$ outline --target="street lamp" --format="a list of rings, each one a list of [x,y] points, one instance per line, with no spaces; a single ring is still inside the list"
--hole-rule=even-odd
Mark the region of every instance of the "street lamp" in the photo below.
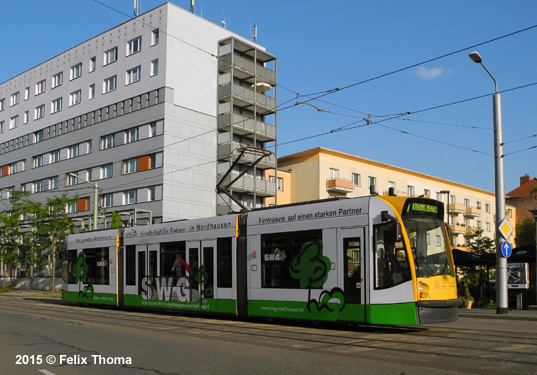
[[[508,314],[507,276],[507,260],[502,254],[501,247],[503,234],[500,230],[500,225],[505,218],[505,196],[504,187],[503,146],[502,122],[501,111],[501,99],[496,80],[484,65],[481,57],[476,50],[468,55],[474,62],[480,64],[492,79],[495,86],[495,93],[493,96],[493,114],[494,136],[495,181],[496,219],[496,270],[497,274],[496,287],[496,310],[497,314]]]
[[[93,217],[94,215],[93,226],[93,230],[97,230],[98,228],[98,197],[99,193],[98,184],[96,183],[91,182],[80,177],[72,173],[68,173],[68,175],[76,178],[93,186],[94,190],[94,210]]]

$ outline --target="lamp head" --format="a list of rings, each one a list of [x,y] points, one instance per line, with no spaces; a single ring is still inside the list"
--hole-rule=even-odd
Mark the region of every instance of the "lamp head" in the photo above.
[[[469,53],[469,57],[476,63],[482,63],[482,59],[480,55],[477,51],[476,51]]]

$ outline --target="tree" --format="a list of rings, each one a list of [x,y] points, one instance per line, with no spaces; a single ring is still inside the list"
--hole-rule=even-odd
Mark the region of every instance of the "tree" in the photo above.
[[[51,292],[55,293],[55,261],[58,251],[63,245],[67,235],[73,232],[75,225],[66,212],[66,208],[77,202],[78,198],[69,198],[65,193],[60,197],[47,198],[46,203],[36,202],[29,199],[24,199],[24,206],[27,211],[27,222],[33,227],[32,236],[40,251],[48,249],[51,257],[52,265],[52,285]]]
[[[111,220],[111,228],[114,228],[123,227],[123,223],[121,217],[121,215],[115,210],[113,210]]]
[[[535,246],[536,242],[535,237],[536,239],[536,223],[532,219],[526,218],[522,224],[516,224],[516,228],[515,247],[519,247],[527,245],[531,245]]]
[[[475,233],[476,235],[471,241],[468,246],[473,252],[479,255],[490,253],[495,253],[495,244],[494,240],[486,236],[482,237],[483,229],[476,229]]]

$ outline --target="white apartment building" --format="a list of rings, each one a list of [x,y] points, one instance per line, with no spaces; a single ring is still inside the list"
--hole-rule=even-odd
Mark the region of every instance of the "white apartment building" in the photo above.
[[[465,248],[476,235],[476,229],[483,229],[483,236],[495,239],[495,194],[487,191],[437,177],[425,174],[321,147],[278,158],[279,171],[277,179],[278,193],[277,200],[278,204],[298,202],[335,197],[357,197],[371,194],[371,186],[375,186],[377,194],[384,195],[394,194],[400,196],[426,196],[444,202],[446,210],[446,219],[452,232],[452,244],[456,247]],[[514,228],[516,217],[515,206],[507,206],[506,217]],[[513,244],[515,234],[513,233],[509,240]]]
[[[1,84],[0,89],[0,201],[8,209],[10,192],[20,190],[30,192],[36,201],[64,193],[80,196],[78,203],[69,209],[82,227],[89,227],[92,219],[93,183],[99,187],[99,227],[104,227],[114,209],[128,225],[213,216],[246,207],[262,206],[265,197],[275,195],[275,183],[264,180],[264,169],[276,167],[276,157],[267,152],[262,161],[252,166],[269,143],[276,140],[275,110],[276,106],[276,58],[263,47],[171,3],[166,3],[76,46]]]

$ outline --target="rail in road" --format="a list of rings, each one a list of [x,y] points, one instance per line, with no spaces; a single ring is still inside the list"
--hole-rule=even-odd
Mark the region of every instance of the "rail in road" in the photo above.
[[[425,374],[432,370],[436,373],[503,374],[509,373],[524,374],[534,374],[537,369],[537,323],[500,321],[480,325],[478,319],[468,319],[454,323],[416,328],[403,328],[347,326],[277,324],[266,322],[241,321],[179,315],[164,313],[159,314],[115,309],[66,305],[56,300],[29,298],[12,298],[0,296],[0,314],[14,314],[23,319],[30,317],[40,320],[42,325],[52,321],[63,324],[67,327],[75,325],[87,330],[97,329],[105,326],[114,329],[118,327],[140,333],[149,332],[169,338],[186,337],[229,347],[239,347],[237,361],[244,360],[244,353],[252,348],[252,353],[276,348],[284,353],[295,353],[295,356],[310,354],[324,358],[329,362],[340,363],[348,361],[358,361],[375,363],[381,368],[422,369]],[[10,327],[0,327],[0,335],[9,342]],[[59,366],[57,374],[66,373]],[[252,355],[251,360],[255,363],[256,355]],[[48,368],[50,372],[55,374],[54,369]]]

